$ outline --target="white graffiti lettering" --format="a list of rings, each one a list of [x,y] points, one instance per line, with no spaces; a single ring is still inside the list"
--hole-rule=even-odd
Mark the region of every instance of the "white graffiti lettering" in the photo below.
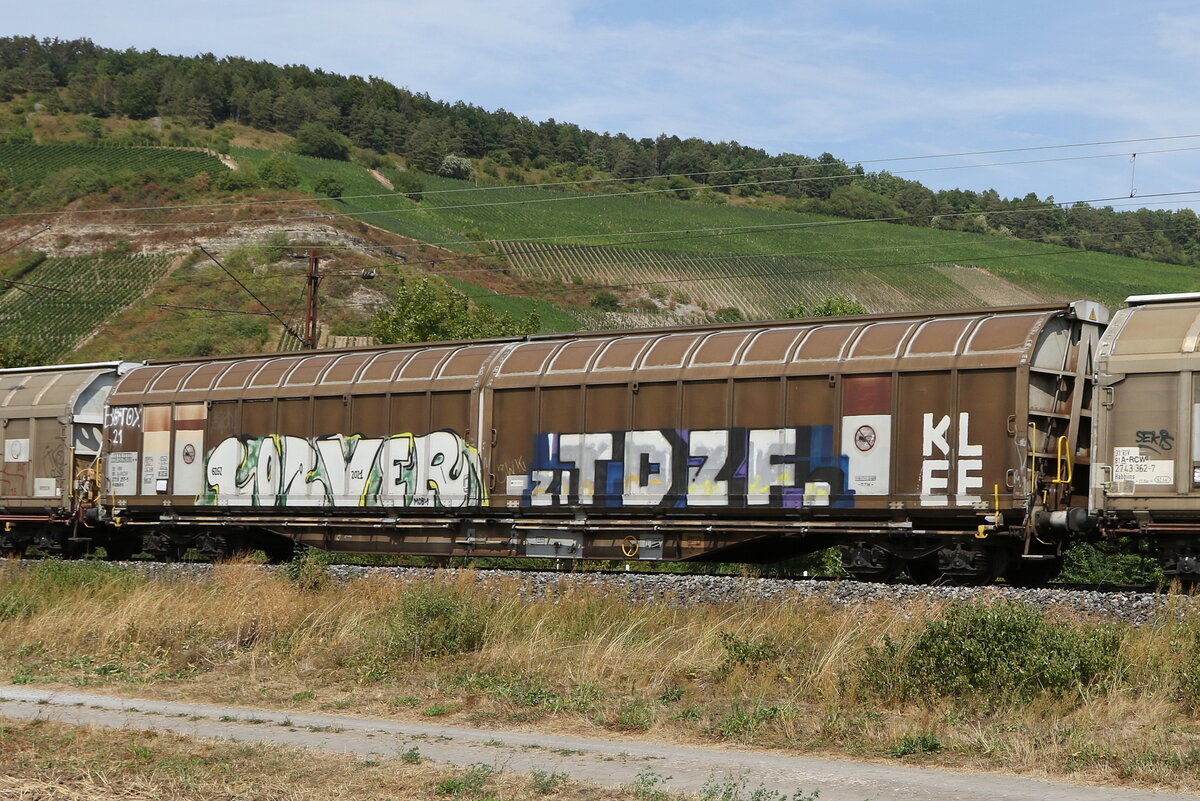
[[[721,478],[729,447],[729,432],[725,430],[691,431],[689,443],[689,462],[699,462],[690,468],[687,492],[690,506],[721,506],[729,504],[729,482]]]
[[[607,432],[597,434],[562,434],[559,439],[559,459],[564,462],[570,462],[577,468],[580,476],[577,489],[579,504],[592,505],[598,483],[603,486],[597,474],[598,464],[613,459],[613,436]]]
[[[441,431],[422,436],[400,434],[385,438],[336,435],[311,439],[290,436],[228,437],[208,453],[204,463],[206,488],[196,502],[224,506],[356,506],[457,507],[487,504],[479,452],[453,432]]]
[[[520,486],[525,505],[535,507],[583,505],[614,507],[699,507],[765,505],[797,509],[807,505],[852,505],[853,499],[846,487],[846,457],[833,451],[832,426],[801,426],[797,427],[756,429],[742,428],[690,430],[662,429],[585,433],[544,432],[535,437],[534,459],[523,476],[506,476],[506,487]]]
[[[751,479],[747,487],[747,504],[752,505],[765,505],[771,502],[771,487],[789,487],[795,485],[794,468],[785,458],[796,456],[796,429],[755,429],[750,431],[748,454],[748,474]]]
[[[654,506],[660,503],[671,489],[673,481],[672,458],[672,446],[661,431],[654,430],[628,432],[625,438],[624,462],[627,467],[624,489],[624,503],[628,505]]]
[[[950,505],[950,482],[951,460],[956,461],[954,503],[960,506],[970,506],[981,502],[980,496],[971,491],[983,488],[983,478],[979,474],[983,468],[983,459],[962,457],[983,457],[983,447],[979,444],[971,444],[969,432],[970,416],[968,412],[960,412],[958,418],[957,447],[953,453],[949,441],[950,415],[943,415],[935,425],[933,413],[924,413],[922,425],[922,451],[924,458],[921,468],[920,485],[921,505],[933,507],[942,507]],[[937,455],[947,458],[928,458]]]

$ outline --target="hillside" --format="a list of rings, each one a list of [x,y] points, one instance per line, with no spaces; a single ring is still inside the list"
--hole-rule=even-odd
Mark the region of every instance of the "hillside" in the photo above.
[[[324,345],[356,342],[407,275],[437,273],[476,302],[516,315],[538,313],[543,331],[777,317],[795,303],[811,306],[835,294],[855,299],[872,312],[951,308],[1088,297],[1116,307],[1127,294],[1191,290],[1194,268],[1080,250],[992,233],[967,233],[798,212],[783,197],[710,194],[702,201],[681,190],[642,183],[565,181],[533,168],[512,176],[491,176],[483,163],[468,162],[469,178],[459,179],[419,172],[397,154],[352,153],[350,161],[299,155],[295,138],[237,127],[224,154],[198,147],[105,146],[81,143],[0,145],[0,194],[9,209],[0,223],[0,278],[10,282],[0,297],[0,338],[31,339],[52,359],[180,357],[293,348],[297,344],[239,282],[294,328],[301,327],[308,248],[320,247],[324,275],[320,315]],[[90,127],[91,116],[42,109],[25,116],[34,130],[64,133]],[[195,142],[204,134],[184,121],[163,120],[151,126],[165,137]],[[117,118],[104,120],[102,142],[136,136],[140,122]]]

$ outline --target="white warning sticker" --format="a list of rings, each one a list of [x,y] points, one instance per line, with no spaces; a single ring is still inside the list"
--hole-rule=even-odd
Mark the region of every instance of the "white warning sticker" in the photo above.
[[[1135,485],[1169,486],[1174,484],[1174,460],[1155,460],[1143,455],[1138,447],[1127,448],[1114,448],[1113,467],[1113,482],[1131,482]]]
[[[841,454],[847,457],[848,464],[847,487],[858,495],[871,496],[888,495],[890,488],[890,474],[891,415],[851,415],[842,417],[842,431]]]

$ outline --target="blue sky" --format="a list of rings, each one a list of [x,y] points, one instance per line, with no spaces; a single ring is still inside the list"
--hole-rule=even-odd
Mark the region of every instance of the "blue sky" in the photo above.
[[[506,109],[537,121],[552,117],[596,130],[652,137],[663,132],[815,156],[827,151],[850,161],[1200,134],[1200,106],[1194,86],[1200,61],[1200,3],[1048,0],[983,4],[934,0],[634,2],[630,0],[444,0],[440,2],[209,0],[203,3],[0,0],[5,34],[90,38],[102,46],[152,48],[166,53],[236,55],[280,63],[297,63],[345,74],[375,75],[435,98]],[[1031,192],[1065,201],[1200,190],[1200,149],[1199,138],[934,160],[866,163],[867,169],[889,169],[937,188],[995,189],[1008,196]],[[1109,157],[1033,164],[979,165],[1080,156]]]

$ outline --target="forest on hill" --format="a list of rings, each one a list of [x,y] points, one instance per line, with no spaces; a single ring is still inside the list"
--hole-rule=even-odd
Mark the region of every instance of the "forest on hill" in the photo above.
[[[654,139],[595,132],[552,119],[536,122],[502,109],[491,111],[463,102],[443,102],[375,78],[338,75],[299,65],[280,66],[242,58],[184,57],[149,51],[107,49],[86,39],[66,40],[13,36],[0,38],[0,102],[22,95],[50,110],[60,109],[97,118],[120,116],[139,121],[166,115],[214,131],[211,144],[221,150],[220,125],[230,122],[293,135],[327,130],[331,152],[316,154],[349,159],[352,145],[367,152],[398,154],[414,169],[435,173],[450,155],[474,160],[481,176],[520,184],[524,170],[540,170],[569,181],[587,182],[605,177],[674,190],[682,200],[721,202],[729,198],[771,198],[782,209],[1027,240],[1182,265],[1200,264],[1200,221],[1191,209],[1122,211],[1080,203],[1064,207],[1048,197],[1003,198],[995,191],[933,190],[887,171],[869,172],[827,153],[815,157],[791,153],[775,154],[734,142],[712,142],[663,134]],[[0,121],[0,143],[18,144],[34,140],[22,114]],[[148,125],[126,136],[125,145],[166,145]]]

